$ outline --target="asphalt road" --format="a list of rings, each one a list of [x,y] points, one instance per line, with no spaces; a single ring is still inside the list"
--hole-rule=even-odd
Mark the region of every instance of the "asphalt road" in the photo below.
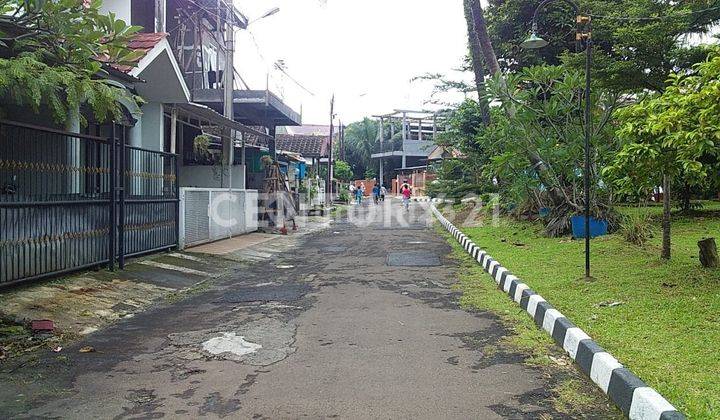
[[[48,354],[39,366],[16,368],[0,394],[6,417],[96,418],[366,418],[557,418],[549,402],[550,377],[523,364],[518,354],[484,354],[482,350],[508,334],[493,314],[466,311],[458,307],[459,294],[450,287],[455,283],[455,263],[447,258],[451,247],[426,223],[429,217],[424,205],[414,202],[411,213],[404,213],[398,203],[384,211],[367,206],[333,223],[329,230],[306,236],[299,246],[274,261],[238,266],[207,289],[175,304],[158,307],[90,336],[58,357]],[[78,353],[77,348],[90,344],[97,350],[92,353]],[[407,217],[408,223],[398,223],[397,216]]]

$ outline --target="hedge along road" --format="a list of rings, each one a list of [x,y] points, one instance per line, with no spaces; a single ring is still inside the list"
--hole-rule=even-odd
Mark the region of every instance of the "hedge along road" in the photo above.
[[[553,404],[556,386],[577,373],[570,367],[535,368],[524,363],[527,356],[494,346],[512,334],[492,313],[460,309],[459,294],[452,287],[457,277],[457,262],[449,258],[450,246],[428,223],[432,218],[425,204],[413,203],[412,211],[406,214],[395,200],[382,209],[368,204],[351,209],[350,220],[370,218],[362,227],[349,222],[347,216],[333,222],[329,230],[306,236],[299,246],[272,262],[238,267],[212,283],[209,288],[175,304],[158,307],[87,337],[61,354],[41,353],[38,362],[2,370],[0,374],[0,408],[9,417],[43,416],[68,418],[179,417],[283,418],[312,417],[373,418],[515,418],[612,417],[618,414],[590,384],[585,388],[584,405],[559,412]],[[79,353],[80,347],[93,345],[95,353]],[[408,224],[398,222],[397,215],[408,218]]]

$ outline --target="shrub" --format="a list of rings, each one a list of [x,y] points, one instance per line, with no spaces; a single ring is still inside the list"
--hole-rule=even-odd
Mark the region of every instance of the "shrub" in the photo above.
[[[629,215],[625,215],[620,222],[620,232],[626,241],[639,246],[643,246],[653,235],[652,228],[652,220],[648,215],[642,214],[633,214]]]

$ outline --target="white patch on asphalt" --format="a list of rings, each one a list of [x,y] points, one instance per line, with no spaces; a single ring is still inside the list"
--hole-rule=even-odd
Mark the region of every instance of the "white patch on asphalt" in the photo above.
[[[176,258],[188,260],[198,262],[203,262],[205,261],[201,258],[189,255],[178,253],[169,253],[168,256]]]
[[[261,307],[273,309],[302,309],[301,307],[297,306],[288,305],[273,301],[272,301],[265,304],[261,305]]]
[[[243,336],[238,336],[233,332],[228,333],[222,333],[222,337],[217,337],[210,339],[203,343],[203,349],[208,352],[214,355],[229,353],[241,356],[254,353],[261,349],[262,345],[249,342],[245,340]]]
[[[206,277],[211,275],[211,274],[203,271],[197,270],[192,269],[184,267],[147,260],[139,263],[141,264],[158,268],[175,271],[182,272],[188,274],[196,275]]]
[[[291,269],[295,267],[292,265],[279,265],[277,266],[276,267],[276,268],[281,269]]]
[[[271,282],[267,282],[265,283],[260,283],[255,285],[255,287],[260,287],[276,285],[279,283]]]

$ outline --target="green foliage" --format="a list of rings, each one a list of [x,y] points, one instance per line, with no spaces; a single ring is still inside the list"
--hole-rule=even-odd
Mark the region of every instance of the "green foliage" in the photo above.
[[[666,75],[673,70],[690,68],[692,64],[702,59],[704,47],[690,47],[678,41],[684,35],[704,32],[713,24],[720,20],[720,9],[693,14],[689,13],[709,8],[718,3],[704,0],[673,2],[650,0],[584,0],[579,2],[582,13],[590,13],[599,17],[593,18],[592,23],[596,51],[593,69],[594,76],[602,86],[617,91],[636,91],[640,89],[664,90]],[[560,1],[550,3],[540,11],[538,22],[540,35],[551,43],[541,50],[529,51],[518,47],[530,31],[533,12],[540,1],[510,0],[491,0],[486,12],[490,33],[500,64],[511,71],[544,63],[554,65],[565,63],[582,70],[584,63],[584,54],[575,54],[575,21],[573,11],[566,2]],[[656,17],[660,19],[627,20],[628,17]]]
[[[377,173],[374,168],[367,168],[364,174],[364,179],[374,179],[378,177]]]
[[[489,161],[488,145],[486,141],[489,128],[483,127],[480,107],[476,101],[467,99],[449,114],[446,124],[446,130],[439,135],[436,141],[440,146],[458,150],[468,158],[462,159],[446,159],[434,167],[438,178],[428,186],[428,193],[432,196],[442,195],[451,198],[461,198],[486,192],[494,191],[491,174],[483,170]]]
[[[120,115],[119,100],[137,100],[131,94],[113,82],[103,79],[102,63],[126,64],[137,59],[140,53],[127,49],[127,40],[141,28],[126,25],[124,21],[116,19],[113,15],[102,15],[99,11],[101,0],[84,1],[72,0],[45,1],[41,0],[0,0],[0,35],[0,97],[5,98],[0,108],[1,113],[5,106],[28,106],[38,113],[43,106],[48,107],[55,121],[61,123],[71,118],[79,118],[84,122],[79,112],[80,106],[87,103],[99,121]]]
[[[335,161],[333,171],[335,178],[342,181],[351,181],[354,177],[350,165],[346,162],[339,160]]]
[[[377,152],[379,148],[378,133],[379,123],[369,118],[365,118],[361,121],[350,124],[346,127],[345,132],[346,161],[350,164],[355,179],[362,179],[369,167],[375,168],[379,163],[371,159],[371,155]]]
[[[195,137],[193,141],[193,149],[194,153],[199,155],[206,156],[208,155],[209,148],[211,143],[211,139],[209,135],[205,134],[202,134]]]
[[[630,196],[646,195],[653,187],[660,185],[663,173],[678,182],[690,186],[718,186],[720,171],[720,66],[720,51],[716,50],[709,55],[707,60],[694,66],[692,74],[673,73],[668,80],[668,87],[664,93],[650,96],[633,105],[621,110],[618,114],[620,125],[618,135],[624,142],[622,149],[616,155],[611,165],[604,170],[620,193]]]
[[[476,102],[469,100],[459,106],[448,121],[448,130],[440,138],[440,144],[458,148],[468,158],[461,162],[448,164],[439,171],[439,184],[453,194],[469,192],[499,192],[505,208],[511,208],[519,212],[537,213],[538,209],[545,207],[553,208],[553,214],[548,219],[548,233],[553,236],[567,232],[570,226],[570,217],[583,210],[584,130],[581,97],[584,81],[583,75],[563,66],[539,66],[526,68],[505,76],[505,80],[497,79],[489,80],[486,85],[492,102],[503,104],[491,110],[492,125],[482,126],[480,108]],[[599,88],[594,90],[592,111],[597,122],[593,133],[594,165],[590,174],[595,189],[591,199],[594,216],[607,218],[612,216],[609,208],[610,198],[608,191],[600,187],[602,183],[597,168],[603,166],[616,149],[610,117],[617,105],[618,96]],[[542,174],[536,162],[541,162],[544,168]]]

